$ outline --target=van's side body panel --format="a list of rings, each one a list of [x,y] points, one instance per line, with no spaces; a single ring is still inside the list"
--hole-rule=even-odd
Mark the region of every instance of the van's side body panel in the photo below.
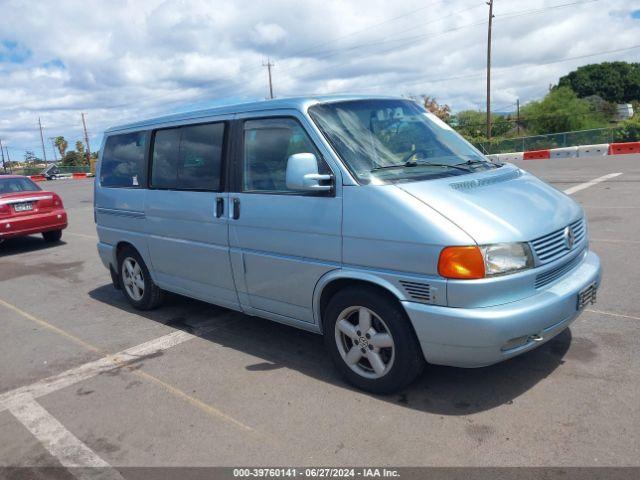
[[[226,209],[228,204],[228,193],[161,190],[148,190],[145,205],[146,228],[149,250],[157,284],[162,288],[228,307],[237,309],[239,305],[229,258],[228,219],[225,211],[219,219],[215,217],[217,198],[222,198]]]

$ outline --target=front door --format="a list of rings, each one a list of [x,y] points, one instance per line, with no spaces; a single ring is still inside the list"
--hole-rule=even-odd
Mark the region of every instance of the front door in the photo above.
[[[287,189],[285,175],[288,156],[297,153],[312,153],[317,155],[320,173],[333,173],[299,120],[293,117],[273,117],[242,120],[240,156],[242,165],[236,192],[230,193],[230,240],[232,260],[240,299],[246,310],[259,314],[266,312],[291,319],[313,322],[312,298],[315,286],[320,277],[329,271],[341,267],[341,234],[342,202],[340,182],[336,181],[337,188],[330,192],[309,193]]]
[[[145,209],[150,257],[159,286],[168,290],[232,308],[239,308],[229,257],[228,228],[228,195],[224,187],[225,141],[227,126],[226,122],[218,122],[163,129],[154,131],[150,159],[149,189],[147,193]]]

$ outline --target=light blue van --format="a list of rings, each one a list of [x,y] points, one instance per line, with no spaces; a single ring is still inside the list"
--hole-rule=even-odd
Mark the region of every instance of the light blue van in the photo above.
[[[444,123],[412,101],[401,98],[336,96],[265,101],[175,115],[113,128],[106,132],[95,182],[95,211],[101,259],[131,304],[140,310],[158,307],[166,290],[324,335],[326,346],[339,371],[354,385],[380,394],[399,390],[417,377],[425,362],[469,368],[490,365],[535,348],[567,328],[585,306],[595,301],[601,273],[599,258],[589,250],[587,225],[583,209],[572,199],[514,165],[492,163]]]

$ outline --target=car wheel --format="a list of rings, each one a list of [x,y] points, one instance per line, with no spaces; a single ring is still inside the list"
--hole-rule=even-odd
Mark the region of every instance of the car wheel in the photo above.
[[[45,242],[52,243],[58,242],[61,240],[62,234],[62,230],[55,230],[53,231],[43,232],[42,235],[45,241]]]
[[[138,252],[134,249],[130,247],[125,247],[119,255],[119,277],[121,288],[130,304],[135,308],[141,310],[150,310],[158,307],[161,303],[163,295],[163,291],[154,283],[144,262]]]
[[[359,388],[373,393],[386,394],[400,390],[413,381],[422,371],[425,361],[413,329],[404,311],[390,295],[382,294],[378,289],[363,287],[349,287],[335,294],[328,303],[323,317],[325,345],[338,369],[348,382]]]

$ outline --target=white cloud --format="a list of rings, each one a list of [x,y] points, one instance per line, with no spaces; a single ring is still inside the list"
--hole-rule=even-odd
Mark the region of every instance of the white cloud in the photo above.
[[[263,23],[261,22],[254,26],[251,35],[254,42],[258,45],[273,45],[280,42],[287,36],[287,31],[279,25],[275,23]]]
[[[59,0],[51,3],[34,0],[0,0],[0,137],[17,159],[25,148],[40,152],[36,118],[41,117],[48,136],[64,134],[72,144],[82,136],[80,112],[87,113],[94,148],[104,128],[121,122],[216,103],[264,98],[267,92],[266,72],[261,62],[268,57],[277,64],[273,71],[276,96],[316,93],[362,92],[392,94],[429,94],[457,109],[483,108],[487,8],[483,0],[351,0],[268,0],[252,2],[248,5],[232,0],[110,0]],[[582,64],[616,59],[638,61],[640,48],[556,63],[563,59],[640,45],[640,20],[632,18],[631,12],[640,9],[639,0],[513,0],[495,2],[493,104],[499,107],[540,97],[561,75]],[[555,8],[576,1],[584,1],[583,5]]]

